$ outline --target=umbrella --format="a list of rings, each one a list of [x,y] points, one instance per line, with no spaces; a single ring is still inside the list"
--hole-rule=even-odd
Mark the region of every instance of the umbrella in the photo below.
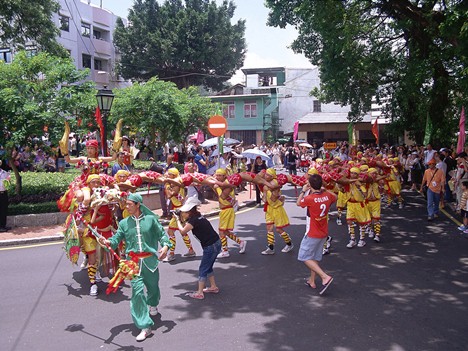
[[[242,156],[248,158],[252,159],[256,159],[257,157],[261,157],[263,161],[264,160],[266,161],[270,160],[270,158],[267,154],[260,150],[256,149],[249,149],[241,153]]]
[[[305,142],[306,143],[302,143],[298,145],[301,147],[312,148],[312,144],[311,146],[310,144]]]
[[[201,142],[201,146],[207,148],[209,147],[218,145],[218,137],[214,137],[206,140],[202,143]],[[240,141],[230,138],[224,138],[223,146],[224,145],[231,145],[240,144]]]
[[[229,147],[224,147],[223,149],[223,153],[227,153],[232,151],[233,149]],[[218,156],[219,149],[215,149],[212,154],[211,156]]]
[[[297,139],[293,142],[296,143],[306,143],[307,141],[303,139]]]

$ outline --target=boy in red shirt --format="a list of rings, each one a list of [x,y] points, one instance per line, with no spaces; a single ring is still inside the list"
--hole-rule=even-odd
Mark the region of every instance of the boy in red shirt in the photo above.
[[[310,270],[310,277],[305,283],[312,288],[316,288],[315,281],[316,274],[320,276],[322,280],[322,287],[320,291],[320,295],[324,293],[334,279],[324,272],[321,268],[318,263],[322,259],[323,253],[323,247],[328,235],[328,214],[330,207],[337,199],[336,195],[322,188],[322,179],[320,175],[315,174],[310,176],[308,182],[303,187],[296,204],[303,208],[307,207],[309,216],[308,219],[307,231],[301,243],[298,256],[298,260],[303,262]],[[309,195],[305,196],[307,191],[310,191]]]

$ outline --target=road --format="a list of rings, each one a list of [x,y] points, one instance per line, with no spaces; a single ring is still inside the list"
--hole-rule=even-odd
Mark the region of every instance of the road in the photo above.
[[[192,300],[184,294],[195,289],[200,256],[186,260],[179,255],[174,262],[161,264],[161,314],[155,317],[154,335],[142,343],[134,341],[138,331],[132,322],[129,310],[130,289],[128,284],[113,295],[105,296],[105,282],[99,284],[101,292],[98,297],[90,297],[86,271],[71,266],[59,244],[0,249],[0,259],[2,263],[0,293],[0,337],[2,350],[173,350],[259,350],[263,351],[318,350],[352,351],[373,350],[409,351],[432,350],[465,350],[468,343],[467,323],[468,289],[468,241],[459,234],[454,223],[444,216],[431,223],[426,221],[423,199],[413,193],[405,193],[406,207],[402,210],[394,208],[383,211],[382,243],[369,242],[364,248],[347,249],[346,227],[336,225],[333,217],[330,222],[330,232],[334,237],[332,253],[324,258],[323,266],[336,280],[323,296],[304,285],[307,269],[295,258],[304,229],[304,210],[295,207],[294,188],[286,187],[284,193],[288,196],[286,206],[291,222],[289,231],[296,246],[292,253],[284,254],[279,251],[273,256],[260,255],[267,242],[262,208],[242,210],[237,216],[236,233],[249,241],[246,253],[240,256],[235,249],[231,249],[231,257],[215,263],[215,274],[221,290],[220,294],[207,296],[204,300]],[[185,250],[179,236],[177,254]],[[283,246],[282,239],[277,235],[278,250]],[[199,255],[201,250],[197,242],[195,247]],[[217,219],[212,220],[213,225],[217,227]]]

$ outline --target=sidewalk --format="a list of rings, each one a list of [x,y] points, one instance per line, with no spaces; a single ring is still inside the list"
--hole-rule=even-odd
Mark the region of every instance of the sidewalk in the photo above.
[[[16,227],[5,233],[0,233],[0,247],[17,245],[21,245],[53,241],[59,241],[63,239],[63,227],[60,225],[55,225],[53,226],[21,227]],[[255,191],[253,188],[251,193],[248,186],[247,190],[243,191],[236,196],[239,204],[239,208],[255,205]],[[218,205],[218,201],[208,200],[208,204],[204,204],[200,206],[200,211],[208,217],[218,215],[220,211]],[[165,226],[169,223],[169,220],[161,219],[161,223]],[[160,216],[162,215],[162,210],[157,210],[153,211]]]

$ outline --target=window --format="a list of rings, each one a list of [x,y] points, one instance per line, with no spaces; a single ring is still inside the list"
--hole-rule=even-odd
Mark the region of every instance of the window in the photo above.
[[[83,68],[87,68],[91,69],[91,57],[90,55],[82,54],[82,62]]]
[[[103,66],[102,61],[98,59],[94,59],[94,69],[97,70],[101,70],[99,71],[103,70]]]
[[[245,130],[241,131],[230,131],[230,138],[237,139],[235,140],[243,141],[245,146],[246,145],[257,144],[256,135],[257,134],[255,130]]]
[[[102,35],[101,31],[93,29],[93,38],[96,39],[102,39]]]
[[[37,47],[35,46],[27,46],[26,49],[26,55],[29,59],[30,58],[34,56],[37,55]]]
[[[223,116],[226,118],[235,118],[235,106],[234,102],[223,102]]]
[[[321,109],[321,102],[317,100],[314,100],[313,103],[313,112],[322,112]]]
[[[3,48],[5,49],[0,49],[0,60],[2,60],[6,63],[11,63],[12,61],[12,54],[10,49],[9,49]]]
[[[84,23],[82,21],[81,26],[82,36],[89,37],[90,37],[91,28],[90,30],[90,24]]]
[[[256,118],[257,116],[257,105],[255,101],[245,101],[244,106],[244,117],[247,118]]]
[[[60,23],[60,29],[63,31],[69,32],[69,17],[61,15],[59,19]]]

